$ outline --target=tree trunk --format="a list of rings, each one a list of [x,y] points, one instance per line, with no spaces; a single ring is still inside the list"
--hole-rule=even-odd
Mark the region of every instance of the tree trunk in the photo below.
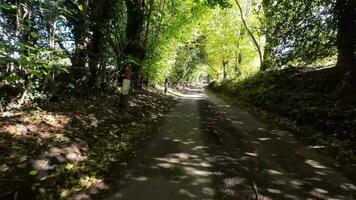
[[[30,49],[29,46],[35,45],[36,41],[32,36],[31,38],[31,31],[35,31],[33,29],[32,4],[32,1],[28,1],[18,0],[16,2],[17,7],[16,18],[16,36],[17,36],[21,46],[19,53],[22,56],[29,57],[30,53]],[[19,67],[20,75],[24,81],[24,85],[25,89],[29,87],[30,82],[30,78],[27,69],[27,67],[20,62]]]
[[[93,8],[93,24],[91,28],[93,33],[90,45],[88,54],[89,60],[89,67],[90,75],[88,84],[92,87],[96,87],[98,82],[98,71],[99,63],[104,59],[102,55],[103,55],[103,50],[105,45],[107,41],[105,39],[105,34],[108,29],[110,22],[114,15],[115,11],[115,6],[118,1],[108,0],[100,0],[102,1],[97,1],[90,6]]]
[[[47,25],[47,29],[49,36],[49,47],[51,51],[54,51],[55,49],[55,37],[56,25],[56,21],[55,23],[56,18],[55,16],[51,16],[51,18],[53,19],[49,20],[49,24]],[[54,66],[52,64],[52,68],[49,74],[50,74],[50,88],[53,90],[55,86],[55,76],[56,70]],[[51,61],[52,61],[53,57],[52,52],[50,52],[48,60]]]
[[[356,0],[337,0],[336,5],[336,12],[338,23],[337,46],[338,52],[337,67],[342,69],[355,75],[356,73]]]
[[[71,59],[72,66],[71,71],[71,75],[73,79],[74,82],[80,82],[80,81],[85,75],[85,69],[87,54],[87,45],[85,41],[86,36],[85,35],[85,29],[84,24],[79,24],[79,23],[74,25],[74,29],[73,31],[74,33],[75,51]]]
[[[261,49],[257,41],[257,40],[250,29],[247,25],[242,8],[239,3],[238,0],[235,0],[236,3],[238,7],[239,13],[240,11],[240,16],[244,26],[247,32],[251,38],[254,45],[259,55],[260,63],[261,65],[263,62],[263,57]]]
[[[261,64],[260,70],[263,71],[267,70],[267,69],[271,68],[272,64],[273,65],[272,57],[271,53],[272,55],[272,48],[270,44],[267,42],[269,41],[266,36],[266,44],[264,49],[263,58],[263,62]]]
[[[98,72],[98,67],[100,60],[102,57],[103,38],[103,34],[101,30],[102,29],[96,28],[98,29],[95,29],[93,34],[91,43],[90,45],[88,57],[89,57],[89,70],[90,74],[89,81],[88,85],[93,87],[97,86]]]
[[[147,48],[148,41],[148,37],[150,26],[151,16],[153,11],[154,5],[154,0],[150,0],[148,4],[149,8],[148,14],[146,16],[146,27],[145,34],[144,43],[144,47]]]
[[[66,17],[71,25],[73,26],[72,33],[74,37],[75,49],[73,54],[71,57],[71,63],[72,63],[70,75],[71,82],[76,85],[80,83],[86,74],[86,70],[85,68],[87,60],[87,42],[85,41],[87,37],[87,33],[86,29],[88,10],[88,0],[79,0],[76,2],[84,7],[82,12],[78,7],[78,5],[71,0],[64,0],[64,6],[66,9],[76,11]]]
[[[139,61],[143,61],[143,60],[145,56],[145,50],[142,44],[141,37],[141,33],[144,25],[145,11],[144,13],[145,7],[143,1],[139,0],[126,0],[127,13],[127,17],[126,34],[127,44],[125,49],[125,53],[130,56],[131,56]]]
[[[265,35],[266,39],[266,43],[264,49],[263,57],[263,61],[261,64],[260,70],[263,71],[267,70],[269,68],[273,65],[273,61],[271,60],[272,56],[272,50],[273,50],[271,42],[271,38],[270,34],[266,31]],[[263,0],[262,3],[263,10],[266,20],[269,20],[271,13],[269,10],[269,7],[273,6],[271,0]],[[265,24],[265,28],[268,29],[268,24]]]
[[[223,79],[225,80],[227,77],[227,71],[226,67],[228,63],[229,62],[224,60],[222,61],[223,69]]]
[[[241,71],[240,69],[243,57],[243,56],[240,49],[237,49],[239,50],[235,52],[235,64],[234,69],[236,78],[240,76],[241,75]]]

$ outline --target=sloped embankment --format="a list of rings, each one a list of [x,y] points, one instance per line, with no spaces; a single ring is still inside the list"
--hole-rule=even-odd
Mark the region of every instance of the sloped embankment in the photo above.
[[[322,151],[334,156],[337,160],[355,167],[356,161],[356,94],[349,91],[356,91],[356,85],[350,87],[346,90],[339,90],[343,83],[342,74],[338,74],[333,68],[316,69],[294,68],[289,68],[281,70],[262,72],[251,78],[241,81],[224,81],[220,83],[213,82],[208,86],[214,91],[229,97],[234,104],[247,109],[262,117],[291,129],[308,138],[310,142],[319,145]]]
[[[70,198],[77,199],[87,199],[104,189],[108,189],[113,178],[113,173],[117,173],[126,166],[127,161],[135,154],[138,144],[146,139],[152,132],[156,123],[176,102],[173,98],[153,90],[144,90],[133,95],[128,110],[124,112],[118,106],[119,94],[107,94],[101,97],[86,99],[70,99],[59,102],[51,102],[47,104],[11,113],[1,113],[0,124],[0,199],[66,199]]]

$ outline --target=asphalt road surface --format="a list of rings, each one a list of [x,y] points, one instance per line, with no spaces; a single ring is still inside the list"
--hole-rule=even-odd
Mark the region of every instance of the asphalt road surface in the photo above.
[[[297,141],[295,137],[289,133],[264,123],[246,112],[231,106],[214,95],[201,89],[189,89],[177,105],[165,118],[154,137],[144,146],[141,152],[130,164],[124,180],[117,186],[117,190],[107,200],[119,199],[130,200],[201,200],[214,199],[218,200],[229,199],[239,200],[258,199],[283,199],[298,200],[315,199],[352,200],[356,198],[356,184],[348,178],[337,168],[334,160],[318,153],[313,146],[307,146]]]

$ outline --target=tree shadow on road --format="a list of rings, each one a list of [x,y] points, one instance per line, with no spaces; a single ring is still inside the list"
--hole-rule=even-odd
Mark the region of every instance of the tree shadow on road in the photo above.
[[[250,130],[245,128],[248,122],[242,118],[231,116],[225,112],[227,108],[222,109],[217,105],[211,103],[207,100],[199,100],[199,108],[202,119],[201,122],[202,136],[207,147],[207,151],[214,158],[211,162],[216,172],[214,178],[215,183],[218,187],[217,192],[216,199],[305,199],[309,198],[314,199],[355,199],[353,195],[356,191],[356,186],[352,183],[338,177],[332,167],[323,165],[324,160],[320,160],[317,156],[313,160],[313,154],[309,153],[309,150],[299,146],[297,141],[291,140],[286,143],[283,137],[287,137],[287,133],[265,127],[252,127]],[[312,158],[305,158],[305,154]]]

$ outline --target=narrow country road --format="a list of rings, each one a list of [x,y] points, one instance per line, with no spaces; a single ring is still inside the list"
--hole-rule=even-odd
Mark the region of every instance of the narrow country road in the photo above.
[[[201,89],[191,89],[165,118],[157,133],[147,144],[139,155],[130,163],[125,180],[121,181],[116,191],[108,200],[118,199],[133,200],[165,200],[214,199],[218,200],[227,199],[241,200],[254,199],[331,199],[352,200],[356,198],[356,185],[334,166],[335,162],[331,159],[321,155],[312,148],[299,143],[290,133],[270,127],[247,113],[229,105],[212,94]]]

